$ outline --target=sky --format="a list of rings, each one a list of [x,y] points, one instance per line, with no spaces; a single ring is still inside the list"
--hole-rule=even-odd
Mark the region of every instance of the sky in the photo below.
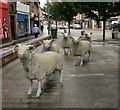
[[[40,0],[40,6],[43,7],[46,2],[46,0]]]

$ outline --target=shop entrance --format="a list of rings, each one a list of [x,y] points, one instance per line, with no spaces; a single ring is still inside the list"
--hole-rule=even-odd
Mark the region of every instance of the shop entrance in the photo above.
[[[10,22],[11,34],[11,38],[14,40],[16,40],[15,33],[15,24],[14,20],[15,22],[15,17],[11,15],[10,16]]]

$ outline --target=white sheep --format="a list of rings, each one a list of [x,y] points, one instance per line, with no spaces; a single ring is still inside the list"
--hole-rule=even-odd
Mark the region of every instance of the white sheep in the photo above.
[[[53,43],[54,40],[52,39],[48,40],[43,40],[39,42],[42,43],[42,51],[41,52],[51,51],[59,53],[59,48],[57,44]]]
[[[77,57],[81,56],[79,57],[81,57],[80,64],[82,67],[83,63],[83,59],[84,55],[88,53],[89,55],[89,61],[91,57],[90,53],[91,49],[91,43],[90,42],[85,40],[81,40],[81,38],[76,38],[78,39],[71,37],[70,37],[72,40],[72,51],[73,57],[74,55],[76,59],[75,60],[74,65],[77,66],[79,65],[79,61],[77,64]]]
[[[42,92],[41,91],[41,87],[42,81],[45,80],[43,79],[48,77],[46,76],[49,76],[56,71],[60,71],[59,72],[61,76],[60,77],[60,81],[58,82],[62,83],[63,76],[62,73],[63,65],[62,60],[59,54],[55,52],[46,52],[38,54],[37,52],[36,54],[32,45],[26,45],[18,44],[14,47],[14,51],[16,51],[18,55],[18,56],[20,59],[23,67],[25,71],[26,78],[28,79],[30,85],[29,86],[28,91],[28,95],[31,95],[32,90],[32,86],[33,80],[37,80],[39,84],[38,85],[38,89],[36,95],[36,97],[39,97]]]
[[[90,42],[91,43],[92,42],[91,35],[94,33],[90,33],[90,35],[86,34],[80,36],[81,40],[86,40]]]
[[[63,37],[61,41],[61,46],[63,50],[63,55],[66,55],[71,54],[71,48],[72,42],[70,38],[70,35],[67,33],[62,33],[63,35]],[[67,50],[67,51],[66,52],[66,50]]]

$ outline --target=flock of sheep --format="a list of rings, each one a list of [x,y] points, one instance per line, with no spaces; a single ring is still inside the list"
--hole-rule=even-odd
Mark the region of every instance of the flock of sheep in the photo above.
[[[23,67],[25,71],[26,78],[27,78],[29,82],[28,95],[31,95],[32,91],[32,88],[33,80],[37,80],[38,82],[38,87],[36,95],[36,97],[38,97],[40,96],[42,92],[41,89],[42,81],[48,77],[49,77],[54,73],[59,73],[60,75],[59,83],[62,85],[63,75],[63,62],[61,56],[59,52],[59,46],[56,44],[55,44],[53,39],[49,39],[51,40],[43,40],[39,42],[42,44],[42,49],[41,53],[37,53],[33,45],[28,45],[18,44],[14,46],[13,51],[16,52],[17,52],[18,56],[19,57]],[[72,37],[68,34],[66,33],[62,33],[63,35],[61,43],[61,46],[63,50],[63,55],[68,55],[72,54],[76,59],[74,63],[74,65],[78,66],[79,65],[83,66],[83,59],[84,55],[88,53],[89,55],[89,61],[91,57],[90,53],[91,51],[91,37],[86,34],[85,33],[78,38],[76,39]],[[77,62],[77,57],[80,56],[81,58],[80,62]]]

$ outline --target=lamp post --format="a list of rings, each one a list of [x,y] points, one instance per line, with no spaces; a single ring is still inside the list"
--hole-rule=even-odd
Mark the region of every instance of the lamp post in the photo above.
[[[48,36],[50,33],[50,22],[49,18],[50,14],[49,9],[49,0],[45,0],[47,1],[47,8],[48,20]]]

